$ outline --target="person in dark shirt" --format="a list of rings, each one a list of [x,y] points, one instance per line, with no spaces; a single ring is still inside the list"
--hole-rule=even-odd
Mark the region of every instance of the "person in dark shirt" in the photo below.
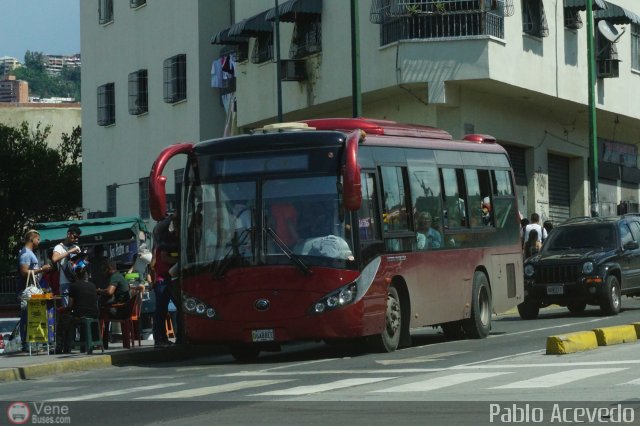
[[[79,322],[76,320],[85,317],[94,318],[98,318],[98,298],[95,285],[87,280],[88,276],[87,270],[88,266],[88,262],[84,261],[79,261],[73,268],[76,280],[70,283],[68,295],[69,299],[68,305],[60,310],[61,316],[59,321],[61,344],[62,352],[69,353],[72,345],[75,333],[75,325]]]
[[[97,293],[105,298],[104,304],[125,303],[129,301],[130,297],[129,285],[122,274],[117,269],[115,261],[108,261],[106,265],[105,271],[108,277],[108,286],[104,289],[98,289]]]

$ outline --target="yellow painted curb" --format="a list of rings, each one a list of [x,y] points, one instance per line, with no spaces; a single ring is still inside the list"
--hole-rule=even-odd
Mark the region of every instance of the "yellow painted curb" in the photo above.
[[[638,340],[635,325],[619,325],[621,326],[616,326],[597,328],[593,330],[596,336],[599,346],[605,346],[623,343],[634,342]]]
[[[0,383],[4,382],[13,381],[19,380],[20,376],[19,375],[19,370],[16,368],[2,368],[4,369],[0,369]]]
[[[79,359],[62,361],[58,362],[39,364],[27,366],[20,368],[21,378],[24,379],[29,379],[68,372],[83,371],[99,368],[106,368],[112,366],[110,355],[99,355],[97,356],[87,357]]]
[[[598,343],[595,333],[592,331],[579,332],[569,333],[561,335],[551,336],[547,337],[546,354],[566,354],[595,349],[598,347]]]

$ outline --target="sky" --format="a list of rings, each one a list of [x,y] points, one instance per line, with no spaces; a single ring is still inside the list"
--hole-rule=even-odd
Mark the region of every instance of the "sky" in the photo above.
[[[62,55],[80,53],[80,0],[0,0],[0,57],[7,56],[14,57],[22,62],[27,50],[49,54],[58,54]]]

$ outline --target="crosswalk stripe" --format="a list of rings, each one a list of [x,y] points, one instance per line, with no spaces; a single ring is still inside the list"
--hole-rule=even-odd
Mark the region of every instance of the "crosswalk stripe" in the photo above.
[[[626,370],[626,368],[596,368],[594,369],[574,369],[541,376],[526,380],[515,382],[500,386],[493,387],[490,389],[511,389],[534,388],[544,388],[553,387],[573,382],[579,380],[600,375]]]
[[[230,392],[246,389],[270,385],[291,381],[288,379],[285,380],[251,380],[204,387],[189,389],[181,391],[165,393],[158,395],[152,395],[136,398],[137,399],[166,399],[189,398],[221,393]]]
[[[367,378],[347,379],[316,385],[301,386],[280,390],[261,393],[252,395],[253,396],[282,396],[305,395],[351,387],[393,379],[396,377],[385,377],[383,378]]]
[[[374,391],[374,393],[389,393],[412,392],[425,392],[469,382],[488,378],[509,373],[505,372],[494,372],[492,373],[465,373],[453,374],[445,376],[414,382],[385,389]]]
[[[636,379],[628,382],[622,383],[619,385],[640,385],[640,379]]]
[[[96,399],[106,397],[117,396],[137,392],[151,390],[161,388],[165,388],[169,386],[176,386],[185,384],[183,383],[163,383],[161,384],[152,385],[130,388],[126,388],[113,391],[109,391],[98,393],[91,394],[87,394],[76,397],[66,397],[54,399],[50,399],[49,401],[79,401],[91,399]]]

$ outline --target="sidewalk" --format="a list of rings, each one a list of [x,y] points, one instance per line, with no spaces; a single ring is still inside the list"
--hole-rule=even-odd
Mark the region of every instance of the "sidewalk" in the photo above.
[[[30,357],[28,353],[0,354],[0,382],[4,382],[33,379],[46,376],[116,366],[163,362],[179,361],[202,356],[219,355],[227,353],[226,347],[220,345],[194,346],[182,345],[166,348],[154,348],[152,340],[142,340],[142,346],[133,346],[129,349],[123,348],[121,342],[109,344],[109,348],[103,352],[99,349],[94,349],[93,354],[89,355],[76,350],[69,354],[55,354],[49,355],[45,352],[33,353]]]

